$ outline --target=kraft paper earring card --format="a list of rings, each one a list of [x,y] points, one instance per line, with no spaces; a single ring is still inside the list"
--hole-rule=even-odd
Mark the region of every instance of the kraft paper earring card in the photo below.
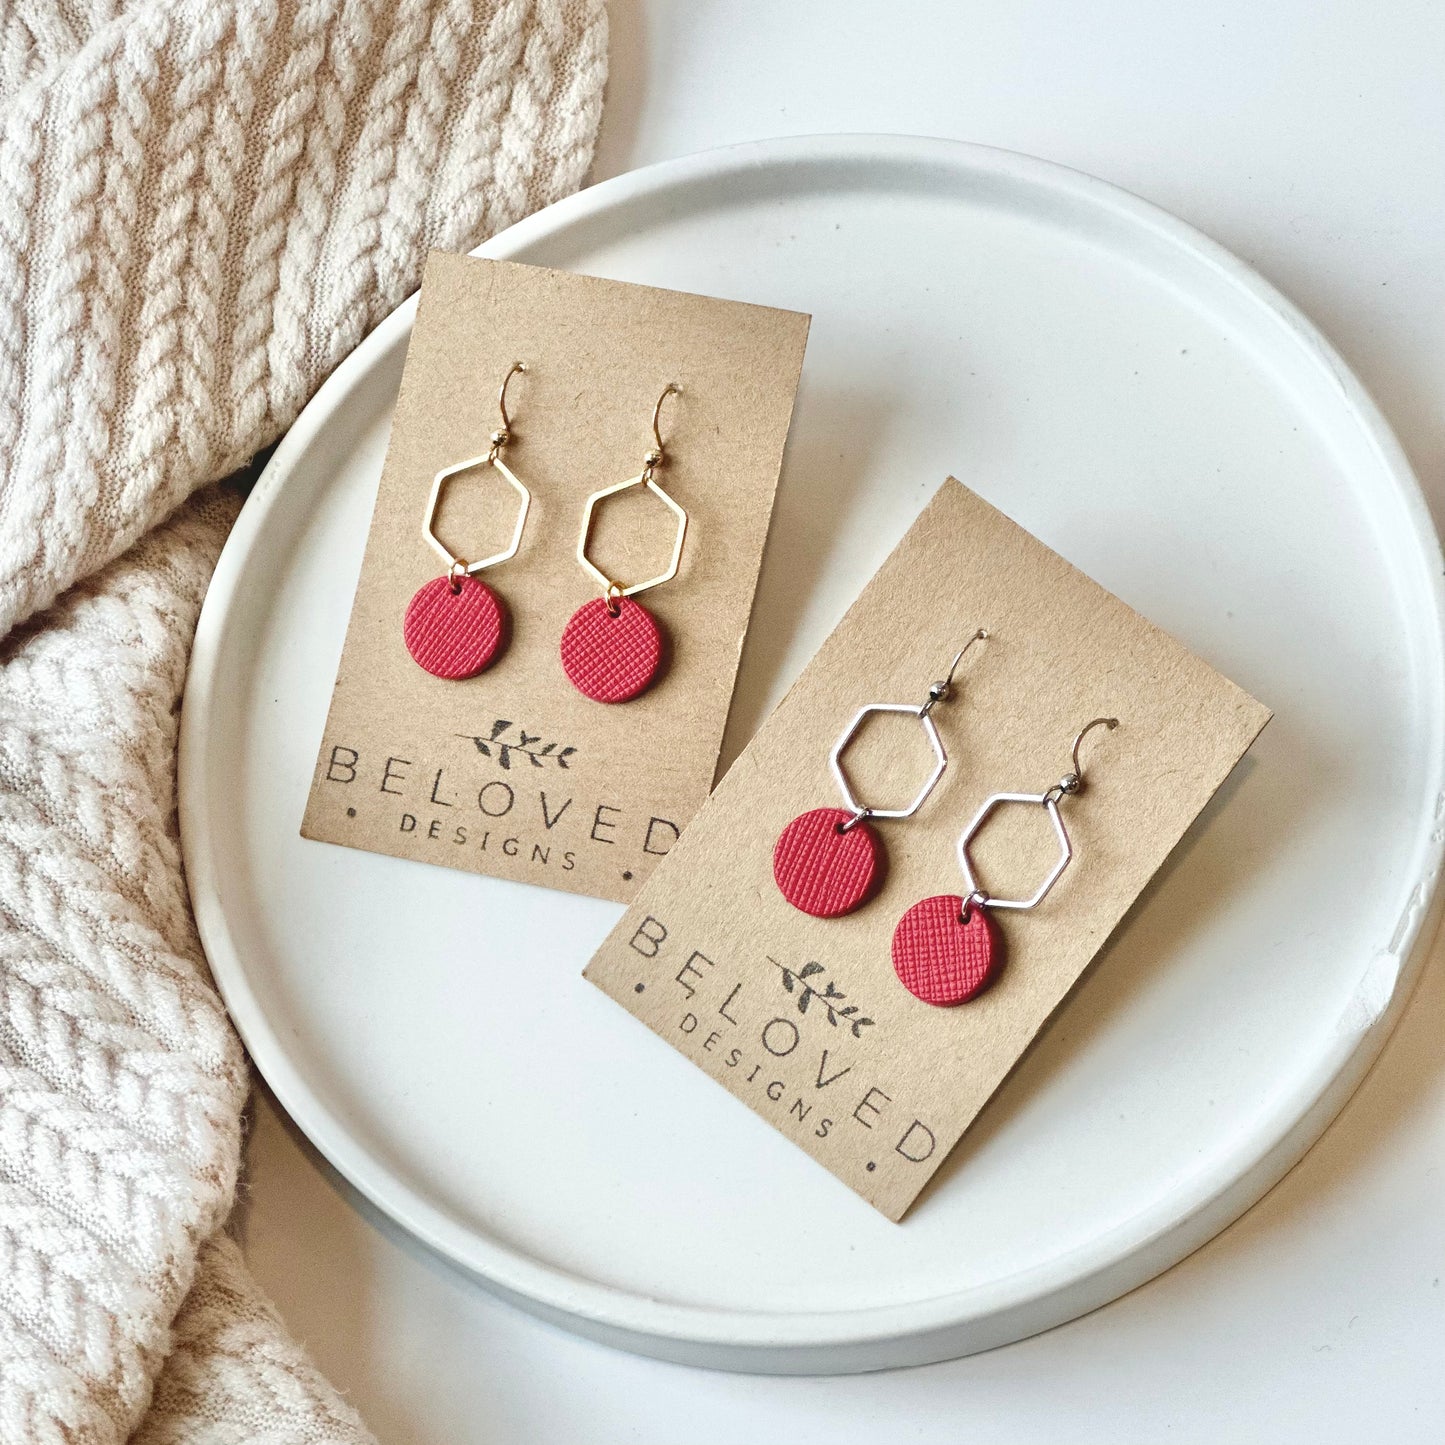
[[[626,902],[675,843],[711,788],[759,572],[810,320],[797,313],[504,262],[436,253],[428,260],[356,594],[301,829],[306,838]]]
[[[584,976],[891,1219],[900,1219],[1270,718],[1268,709],[951,478],[944,484],[802,673],[592,959]],[[797,876],[798,860],[780,838],[839,792],[829,762],[842,737],[846,789],[833,837],[810,841],[812,864],[835,868],[828,888]],[[880,700],[922,704],[978,629],[988,630],[959,661],[947,702],[924,715],[938,732],[938,747],[913,706],[878,710]],[[887,844],[868,855],[881,874],[852,889],[852,840],[872,825]],[[876,711],[855,730],[850,722],[870,703]],[[996,934],[984,958],[977,937]],[[631,1023],[618,1016],[619,1048]]]

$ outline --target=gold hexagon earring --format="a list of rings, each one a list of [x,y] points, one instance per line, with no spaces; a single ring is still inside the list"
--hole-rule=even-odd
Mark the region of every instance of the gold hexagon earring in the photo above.
[[[504,378],[497,396],[502,425],[490,435],[490,450],[436,472],[422,518],[422,538],[449,565],[446,574],[423,585],[412,597],[404,616],[403,635],[406,647],[417,664],[436,677],[451,680],[473,677],[490,665],[500,649],[506,627],[506,612],[500,597],[475,574],[510,560],[518,552],[531,501],[531,493],[502,460],[503,451],[513,438],[506,403],[508,386],[513,376],[528,371],[525,362],[515,361]],[[460,475],[485,468],[517,494],[519,505],[510,542],[494,555],[470,562],[455,554],[435,531],[436,514],[444,488]]]
[[[560,645],[561,660],[568,678],[583,695],[603,703],[626,702],[643,693],[655,680],[663,655],[663,636],[658,622],[645,607],[633,600],[636,595],[674,579],[679,568],[688,526],[688,513],[655,479],[667,459],[659,427],[661,408],[668,397],[681,394],[681,386],[669,382],[657,400],[652,417],[653,447],[646,452],[641,474],[592,493],[585,502],[576,556],[581,568],[602,590],[602,596],[585,604],[574,613],[563,632]],[[602,501],[636,487],[643,487],[665,505],[675,522],[676,530],[669,561],[661,574],[627,585],[602,572],[587,553],[595,511]]]

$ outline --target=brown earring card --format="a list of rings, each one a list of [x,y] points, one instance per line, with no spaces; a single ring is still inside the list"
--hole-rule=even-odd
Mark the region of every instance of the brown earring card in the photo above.
[[[734,765],[587,967],[585,976],[891,1219],[900,1219],[1269,719],[1261,704],[951,478],[935,496]],[[1045,791],[1068,770],[1070,745],[1081,726],[1102,714],[1120,718],[1117,730],[1094,729],[1083,745],[1085,788],[1061,804],[1075,857],[1039,908],[994,914],[1005,944],[1004,968],[990,989],[958,1008],[932,1008],[901,988],[890,961],[893,926],[910,905],[930,895],[966,893],[955,850],[958,837],[989,793]],[[880,890],[853,915],[823,921],[796,911],[780,896],[772,875],[772,845],[791,818],[811,808],[842,805],[827,764],[831,748],[858,709],[871,702],[918,703],[976,627],[991,632],[961,663],[954,697],[933,710],[951,765],[914,819],[876,822],[888,858]],[[897,714],[870,720],[843,758],[862,803],[904,807],[932,762],[918,721]],[[1008,806],[993,814],[974,851],[983,884],[994,896],[1028,896],[1060,856],[1042,807]]]
[[[809,325],[806,315],[504,262],[434,252],[428,260],[364,559],[301,833],[311,839],[626,902],[668,851],[710,790],[764,548]],[[655,402],[670,381],[683,387],[661,412],[667,459],[656,479],[689,515],[677,576],[635,598],[655,615],[665,634],[663,669],[651,689],[629,703],[602,705],[575,691],[562,669],[558,641],[571,614],[602,593],[575,558],[587,495],[642,472]],[[501,652],[486,671],[466,681],[443,681],[421,670],[404,647],[402,622],[411,595],[447,569],[421,532],[434,473],[488,450],[501,380],[519,358],[528,364],[507,391],[513,438],[502,458],[533,495],[517,556],[478,575],[503,601],[510,621]],[[661,501],[636,488],[600,504],[588,555],[624,585],[666,571],[678,524]],[[519,498],[488,468],[449,481],[441,497],[434,529],[456,555],[474,559],[504,550],[512,534]]]

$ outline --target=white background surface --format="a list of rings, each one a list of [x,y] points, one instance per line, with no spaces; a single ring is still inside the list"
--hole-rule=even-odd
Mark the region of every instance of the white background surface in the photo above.
[[[251,1140],[243,1235],[253,1267],[294,1328],[386,1442],[769,1442],[1110,1440],[1436,1441],[1445,1436],[1445,1285],[1445,1056],[1437,1030],[1445,988],[1439,949],[1418,995],[1372,1077],[1304,1164],[1241,1222],[1169,1274],[1097,1314],[1034,1340],[965,1361],[887,1375],[813,1381],[725,1376],[644,1361],[570,1338],[497,1302],[363,1211],[263,1102]],[[909,4],[613,1],[612,77],[595,173],[599,178],[699,148],[768,135],[830,130],[887,130],[944,135],[1029,151],[1096,173],[1174,211],[1235,250],[1305,308],[1343,350],[1399,431],[1439,519],[1445,515],[1441,398],[1445,372],[1445,151],[1445,10],[1422,3],[1279,3]]]

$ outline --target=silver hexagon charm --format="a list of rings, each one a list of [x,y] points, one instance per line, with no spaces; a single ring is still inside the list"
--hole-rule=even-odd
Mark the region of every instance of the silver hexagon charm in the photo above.
[[[651,477],[651,467],[637,476],[593,493],[586,500],[576,555],[579,563],[609,595],[615,587],[618,595],[629,597],[671,580],[677,573],[683,549],[688,523],[687,512]],[[594,512],[598,503],[609,497],[639,485],[643,486],[666,505],[677,519],[677,531],[669,562],[664,571],[651,579],[623,587],[607,576],[590,560],[586,553]]]
[[[1059,810],[1057,799],[1049,794],[998,793],[987,798],[959,839],[957,847],[958,859],[968,886],[969,896],[980,894],[987,907],[1000,909],[1029,910],[1041,903],[1061,876],[1072,858],[1072,847]],[[1029,898],[1012,900],[993,897],[981,888],[968,852],[969,846],[993,811],[1001,805],[1008,803],[1042,805],[1048,814],[1060,846],[1060,856],[1035,893]]]
[[[830,755],[830,768],[849,809],[856,815],[884,819],[898,819],[911,817],[920,809],[942,776],[947,765],[947,755],[936,725],[924,707],[901,704],[869,704],[860,709],[840,736]],[[858,803],[841,762],[842,755],[870,713],[900,713],[916,717],[920,722],[935,756],[935,766],[911,804],[905,808],[892,810],[874,809]]]
[[[530,505],[531,495],[528,489],[494,453],[489,452],[448,467],[436,473],[424,514],[422,528],[425,539],[450,567],[456,567],[462,560],[451,552],[434,531],[435,516],[443,488],[449,479],[473,468],[491,466],[519,494],[520,504],[510,543],[502,550],[489,557],[466,564],[464,570],[468,577],[484,569],[511,559],[518,551]]]

